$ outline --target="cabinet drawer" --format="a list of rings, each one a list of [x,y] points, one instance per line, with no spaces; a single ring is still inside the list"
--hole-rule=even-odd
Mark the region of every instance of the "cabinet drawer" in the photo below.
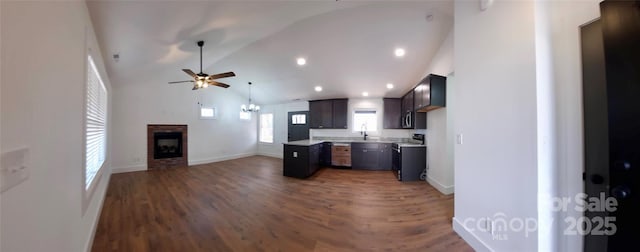
[[[337,166],[351,166],[351,159],[348,157],[339,157],[337,158],[333,158],[332,161],[332,165]]]
[[[349,146],[332,146],[332,153],[333,155],[348,154],[350,155],[351,151],[351,147]]]

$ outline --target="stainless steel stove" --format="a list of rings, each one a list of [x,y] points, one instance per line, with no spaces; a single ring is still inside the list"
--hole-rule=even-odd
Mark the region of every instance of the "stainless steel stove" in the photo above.
[[[399,181],[416,181],[421,179],[421,175],[426,168],[426,147],[424,143],[425,139],[424,134],[414,134],[411,141],[407,142],[397,143],[392,143],[392,169],[397,175]]]

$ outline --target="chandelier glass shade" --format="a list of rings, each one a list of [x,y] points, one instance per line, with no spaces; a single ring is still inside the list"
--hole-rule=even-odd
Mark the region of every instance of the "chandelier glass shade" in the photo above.
[[[261,107],[252,103],[251,94],[251,87],[252,83],[250,81],[249,84],[249,101],[248,106],[244,104],[241,105],[241,111],[244,112],[259,112],[260,108]]]

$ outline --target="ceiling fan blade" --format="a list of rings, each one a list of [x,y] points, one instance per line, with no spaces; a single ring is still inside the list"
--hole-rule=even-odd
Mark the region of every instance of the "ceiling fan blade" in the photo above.
[[[191,80],[186,80],[188,81],[178,81],[168,82],[168,84],[173,84],[184,83],[189,82],[193,83],[195,81]]]
[[[230,85],[223,83],[214,81],[210,81],[208,82],[210,86],[211,85],[212,85],[221,87],[226,88],[230,87]]]
[[[210,75],[209,78],[210,79],[212,80],[217,79],[223,78],[232,77],[236,76],[234,72],[228,72],[224,73],[221,73],[213,75]]]
[[[182,69],[183,71],[194,78],[196,78],[197,80],[198,77],[192,70],[188,69]]]

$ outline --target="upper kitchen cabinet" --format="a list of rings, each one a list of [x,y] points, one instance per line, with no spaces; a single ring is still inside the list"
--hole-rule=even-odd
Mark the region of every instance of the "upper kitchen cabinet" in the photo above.
[[[383,120],[383,129],[402,129],[402,99],[398,98],[384,98],[383,101],[384,105]]]
[[[333,129],[335,128],[344,129],[348,128],[347,122],[348,110],[348,99],[333,99],[329,100],[317,100],[309,102],[309,112],[310,120],[309,127],[315,129]]]
[[[320,129],[325,128],[333,128],[333,100],[317,100],[315,101],[309,101],[309,124],[310,128]]]
[[[340,129],[347,129],[348,127],[347,121],[348,113],[348,99],[334,99],[333,102],[333,128]]]
[[[438,108],[445,107],[446,103],[446,77],[432,74],[431,74],[426,77],[416,86],[414,90],[415,94],[415,105],[414,107],[416,112],[427,112]]]

